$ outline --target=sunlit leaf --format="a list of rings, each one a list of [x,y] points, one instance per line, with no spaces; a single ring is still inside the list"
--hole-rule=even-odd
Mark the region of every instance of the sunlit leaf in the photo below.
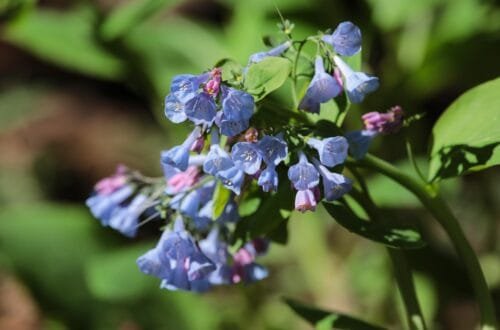
[[[277,57],[269,57],[256,64],[252,64],[249,68],[244,81],[244,84],[246,91],[255,96],[256,100],[260,100],[268,94],[282,86],[285,82],[291,71],[291,63],[288,59]]]

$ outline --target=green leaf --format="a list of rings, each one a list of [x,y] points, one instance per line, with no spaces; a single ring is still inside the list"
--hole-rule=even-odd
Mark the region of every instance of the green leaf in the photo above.
[[[373,223],[360,218],[351,210],[346,205],[339,202],[323,202],[323,205],[329,214],[341,225],[350,231],[375,242],[380,243],[393,248],[406,249],[416,249],[424,247],[426,244],[422,239],[420,233],[414,229],[410,228],[406,228],[398,225],[393,225],[389,223]]]
[[[107,40],[113,40],[128,33],[132,29],[161,10],[166,5],[174,3],[179,1],[171,0],[134,0],[136,1],[127,2],[113,11],[105,21],[101,27],[100,32],[103,38]]]
[[[288,59],[277,57],[269,57],[256,64],[252,64],[249,68],[244,82],[245,90],[249,93],[255,96],[256,100],[257,101],[261,99],[284,84],[290,73],[292,68],[291,63]]]
[[[122,248],[118,250],[95,256],[87,264],[85,269],[86,281],[91,293],[96,297],[100,299],[114,301],[132,300],[144,296],[149,292],[153,290],[157,290],[157,282],[155,278],[146,276],[138,270],[135,260],[141,255],[147,252],[151,246],[143,245],[126,248]]]
[[[327,311],[310,306],[289,298],[285,298],[285,303],[297,314],[312,324],[316,326],[316,329],[326,330],[327,329],[371,330],[379,330],[384,328],[379,326],[373,325],[364,321],[345,314],[333,311]]]
[[[32,53],[40,58],[59,66],[88,75],[110,80],[118,80],[124,75],[125,69],[124,63],[101,46],[95,39],[93,27],[97,18],[91,9],[83,6],[70,11],[37,10],[31,12],[20,19],[12,22],[5,29],[2,37],[9,42]]]
[[[227,203],[228,202],[231,195],[231,191],[223,186],[221,182],[219,181],[218,181],[214,192],[214,196],[213,219],[218,219],[221,215],[222,214]]]
[[[450,105],[436,123],[432,132],[433,141],[430,156],[430,165],[428,179],[432,181],[450,177],[458,176],[471,171],[476,171],[500,164],[500,126],[500,78],[497,79],[484,83],[466,92]]]

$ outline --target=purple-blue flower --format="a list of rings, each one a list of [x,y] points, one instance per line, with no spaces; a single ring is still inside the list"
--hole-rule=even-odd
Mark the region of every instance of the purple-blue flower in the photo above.
[[[146,210],[145,203],[147,201],[147,197],[143,194],[139,194],[135,196],[129,204],[125,206],[120,206],[114,209],[109,220],[109,226],[119,232],[126,236],[130,237],[134,237],[137,233],[139,216]]]
[[[360,29],[355,25],[348,21],[339,24],[335,30],[332,35],[327,35],[323,36],[322,40],[332,45],[336,53],[342,56],[351,56],[357,53],[361,50],[361,46],[362,38]]]
[[[231,190],[238,195],[240,195],[245,176],[244,172],[236,166],[229,167],[230,168],[220,171],[216,174],[216,178],[220,180],[225,187]]]
[[[186,114],[185,113],[185,107],[184,103],[183,103],[176,98],[174,94],[168,94],[165,99],[165,114],[168,119],[174,123],[179,123],[184,122],[187,118]]]
[[[270,56],[279,56],[284,52],[290,47],[292,43],[289,41],[287,41],[273,48],[266,52],[259,52],[254,54],[250,56],[249,60],[249,64],[256,63],[257,63]]]
[[[248,128],[249,126],[249,121],[245,119],[238,119],[234,120],[226,119],[222,116],[219,126],[221,130],[221,134],[226,135],[224,136],[232,137],[242,132]]]
[[[201,201],[200,200],[200,194],[198,190],[194,190],[185,195],[185,196],[180,203],[179,212],[180,210],[181,214],[185,215],[192,218],[195,217],[199,210]]]
[[[299,153],[299,162],[289,168],[288,173],[288,177],[296,190],[304,190],[311,189],[315,187],[319,184],[319,174],[315,167],[308,160],[304,153]]]
[[[379,86],[379,79],[374,76],[370,76],[362,72],[356,72],[351,69],[340,57],[336,56],[334,58],[335,63],[338,67],[344,77],[345,82],[344,87],[347,93],[349,100],[353,103],[361,103],[367,94],[372,92],[376,90]]]
[[[194,97],[185,103],[185,107],[184,111],[186,115],[193,123],[202,125],[203,124],[207,125],[211,125],[215,118],[217,111],[217,106],[214,97],[210,94],[204,91],[202,91]]]
[[[309,112],[318,113],[320,109],[320,104],[326,102],[340,94],[342,88],[336,79],[325,71],[324,67],[323,60],[320,56],[317,56],[315,62],[315,73],[307,90],[305,95],[299,105],[299,109],[301,109]]]
[[[108,226],[113,210],[119,206],[123,202],[133,194],[134,190],[131,186],[126,185],[108,194],[104,194],[96,193],[88,198],[86,201],[86,205],[89,207],[91,212],[94,217],[100,220],[103,226]]]
[[[256,144],[247,142],[237,142],[232,148],[231,156],[233,161],[235,165],[239,167],[246,173],[252,175],[256,173],[260,169],[262,161],[262,157]]]
[[[273,164],[276,166],[287,157],[288,153],[288,147],[286,143],[283,139],[281,133],[276,136],[265,135],[257,144],[258,147],[262,155],[263,160],[268,164]]]
[[[232,88],[229,88],[225,94],[225,96],[222,102],[222,108],[223,114],[225,119],[232,120],[242,120],[240,119],[248,120],[252,117],[254,108],[254,101],[253,97],[249,94],[243,91]]]
[[[269,164],[260,174],[258,180],[258,185],[261,186],[263,191],[266,192],[272,191],[276,191],[278,187],[278,175],[275,168],[274,164]]]
[[[205,173],[215,176],[219,171],[225,170],[235,165],[234,164],[227,152],[221,148],[218,144],[212,144],[203,165],[203,169]]]
[[[170,93],[176,97],[180,102],[185,103],[187,102],[199,94],[201,90],[200,85],[204,83],[209,79],[210,75],[209,73],[204,73],[206,74],[198,75],[184,74],[175,76],[172,81],[170,91]]]
[[[202,252],[215,264],[216,268],[213,272],[209,274],[208,278],[208,282],[213,285],[230,284],[231,268],[228,263],[229,254],[227,244],[219,238],[219,230],[216,226],[215,228],[211,230],[207,237],[199,242],[199,246]]]
[[[324,198],[328,201],[332,201],[338,199],[351,190],[352,186],[352,181],[348,178],[342,175],[337,173],[331,172],[317,160],[313,158],[313,161],[322,178]]]
[[[163,151],[161,155],[161,162],[163,166],[167,165],[172,166],[182,171],[186,170],[189,164],[189,156],[190,148],[197,138],[200,136],[201,130],[199,127],[196,127],[190,134],[183,144],[179,146],[174,147],[166,151]]]
[[[326,138],[322,140],[311,138],[307,141],[308,145],[316,149],[318,152],[321,163],[326,166],[331,167],[335,166],[344,162],[347,157],[348,148],[348,144],[347,139],[341,136]]]
[[[378,134],[378,132],[369,130],[361,130],[349,132],[345,135],[348,141],[349,145],[349,151],[353,158],[357,160],[364,158],[370,146],[372,141]]]

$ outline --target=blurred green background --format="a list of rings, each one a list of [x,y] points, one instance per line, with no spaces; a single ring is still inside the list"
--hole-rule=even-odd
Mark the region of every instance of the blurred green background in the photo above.
[[[461,93],[500,74],[500,8],[495,1],[463,0],[274,0],[211,0],[110,0],[88,1],[50,0],[0,0],[0,329],[309,329],[308,325],[292,313],[280,299],[285,296],[355,315],[390,328],[403,328],[404,321],[387,254],[383,247],[359,238],[337,225],[323,210],[308,215],[295,214],[289,222],[289,245],[274,245],[262,262],[272,270],[269,279],[250,286],[222,287],[203,295],[159,290],[157,280],[141,274],[135,266],[135,259],[155,244],[159,232],[147,229],[132,241],[100,226],[83,205],[96,180],[113,172],[117,163],[124,163],[150,176],[160,175],[159,151],[179,142],[184,136],[184,128],[174,127],[164,118],[161,104],[174,74],[205,71],[222,57],[231,57],[245,64],[249,55],[265,48],[261,37],[276,34],[278,18],[275,5],[295,24],[294,37],[303,37],[350,19],[363,30],[363,69],[382,78],[380,90],[352,109],[345,126],[354,129],[360,128],[359,114],[400,104],[408,114],[427,114],[406,132],[424,169],[430,129],[442,111]],[[418,293],[432,329],[472,329],[478,318],[470,285],[444,233],[413,197],[382,177],[372,176],[368,183],[377,202],[402,221],[417,223],[429,245],[426,249],[406,253],[416,272]],[[497,167],[445,183],[442,189],[479,256],[498,309],[500,305],[500,173]],[[412,172],[405,155],[403,133],[378,140],[372,151]]]

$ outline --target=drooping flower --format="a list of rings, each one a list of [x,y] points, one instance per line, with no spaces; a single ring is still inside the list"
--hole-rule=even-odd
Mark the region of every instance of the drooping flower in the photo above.
[[[288,153],[288,147],[281,134],[279,134],[276,136],[265,135],[257,144],[258,147],[261,152],[263,160],[268,164],[273,164],[276,166],[287,157]]]
[[[257,144],[246,142],[238,142],[232,147],[232,151],[231,153],[232,159],[236,166],[240,167],[245,173],[252,175],[256,173],[261,168],[262,157],[256,145]]]
[[[270,164],[263,170],[259,176],[258,181],[258,185],[261,186],[263,191],[266,192],[272,191],[276,191],[278,187],[278,175],[275,168],[274,164]]]
[[[95,193],[86,200],[86,204],[90,209],[91,212],[94,217],[100,220],[103,226],[108,226],[110,221],[113,210],[126,200],[133,194],[134,190],[130,185],[125,185],[110,193],[102,194],[98,192]]]
[[[334,58],[335,63],[338,67],[344,77],[345,82],[344,87],[347,93],[349,100],[353,103],[361,103],[367,94],[372,92],[376,90],[379,86],[379,79],[376,77],[368,75],[362,72],[356,72],[351,69],[340,57],[336,56]]]
[[[249,122],[254,110],[254,101],[251,95],[243,91],[232,88],[228,88],[224,94],[226,94],[222,102],[222,114],[219,125],[221,129],[221,134],[231,137],[241,133],[249,127]]]
[[[267,57],[274,56],[279,56],[283,53],[292,45],[291,41],[287,41],[273,48],[266,52],[259,52],[254,54],[250,56],[249,61],[249,65],[253,63],[257,63],[261,61]]]
[[[163,151],[161,155],[161,160],[162,164],[172,166],[182,171],[186,170],[189,164],[189,156],[190,148],[196,139],[200,137],[201,129],[197,126],[190,134],[183,144],[179,146],[174,147],[166,151]]]
[[[215,176],[221,171],[228,169],[234,166],[234,164],[227,152],[221,148],[218,144],[213,144],[210,146],[210,150],[203,165],[203,169],[205,173]]]
[[[217,106],[214,97],[210,94],[204,91],[202,91],[194,97],[185,103],[185,107],[184,111],[186,115],[193,123],[201,125],[211,125],[215,119],[217,111]]]
[[[229,284],[231,280],[231,268],[228,263],[229,254],[227,244],[219,238],[219,229],[215,227],[210,232],[207,237],[199,242],[199,246],[202,252],[215,264],[216,268],[213,272],[210,273],[207,279],[208,282],[213,285]]]
[[[363,115],[362,119],[364,123],[365,130],[375,131],[382,134],[388,134],[397,132],[402,127],[403,123],[403,118],[404,114],[402,108],[399,106],[394,106],[385,113],[375,112],[370,112]]]
[[[175,76],[172,81],[171,85],[170,92],[176,99],[182,103],[186,103],[187,102],[198,95],[201,91],[200,86],[208,80],[210,76],[209,72],[204,74],[198,75],[184,74]]]
[[[311,147],[315,148],[318,152],[321,163],[327,166],[331,167],[335,166],[344,162],[347,157],[348,148],[348,144],[347,139],[341,136],[337,136],[319,140],[314,138],[310,138],[307,142]]]
[[[352,186],[352,181],[348,178],[338,173],[331,172],[316,159],[313,159],[313,162],[316,167],[322,178],[324,198],[328,201],[332,201],[338,199],[351,190]]]
[[[183,222],[181,218],[177,218],[175,222],[173,231],[166,231],[155,248],[149,251],[144,255],[138,258],[137,263],[140,270],[146,274],[158,277],[163,280],[160,287],[172,290],[204,291],[210,286],[206,282],[207,276],[216,269],[213,262],[205,256],[196,244],[191,236],[184,228]]]
[[[349,145],[349,151],[353,158],[357,160],[364,158],[370,146],[372,141],[378,134],[378,132],[369,130],[357,130],[359,131],[354,131],[346,133],[345,137],[347,138]]]
[[[187,116],[185,112],[185,107],[184,103],[183,103],[176,98],[174,94],[168,94],[165,99],[165,114],[168,119],[174,123],[179,123],[184,122],[187,118]]]
[[[308,160],[304,153],[301,152],[299,155],[299,162],[289,168],[288,173],[288,177],[296,190],[305,190],[313,188],[319,184],[319,174],[315,167]]]
[[[109,226],[119,232],[126,236],[133,237],[137,234],[139,216],[146,210],[145,203],[147,200],[147,196],[141,194],[136,195],[129,204],[125,206],[119,206],[114,209],[110,217],[109,222]]]
[[[245,176],[244,172],[236,166],[229,167],[231,168],[220,171],[216,174],[216,178],[220,180],[225,187],[231,190],[238,195],[240,195]]]
[[[306,189],[304,190],[298,190],[296,194],[295,201],[295,210],[302,212],[310,211],[314,211],[316,208],[317,204],[317,200],[314,192],[310,189]]]
[[[361,48],[362,37],[360,29],[355,25],[348,21],[339,24],[335,30],[331,35],[327,35],[323,36],[322,40],[332,45],[336,53],[342,56],[351,56],[359,52]]]
[[[322,57],[317,56],[315,62],[315,73],[307,90],[305,95],[299,105],[299,109],[315,113],[319,113],[320,108],[320,104],[328,101],[340,94],[342,88],[334,77],[325,71]]]

